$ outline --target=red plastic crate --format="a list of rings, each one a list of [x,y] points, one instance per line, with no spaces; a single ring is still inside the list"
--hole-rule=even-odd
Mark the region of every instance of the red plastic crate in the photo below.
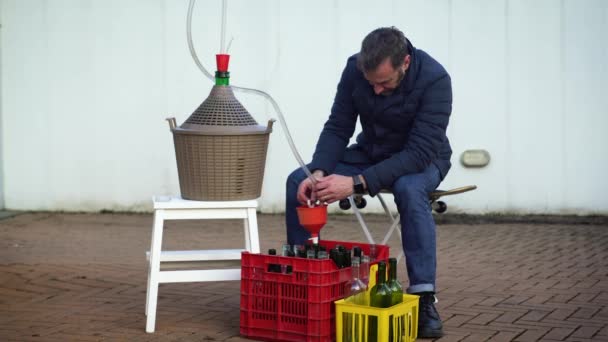
[[[246,337],[268,341],[310,342],[335,341],[335,310],[334,301],[344,298],[347,285],[351,277],[351,268],[338,269],[332,260],[320,260],[266,255],[242,252],[240,316],[240,334]],[[320,244],[329,250],[339,244],[350,250],[354,246],[360,246],[363,253],[369,255],[369,245],[361,243],[321,240]],[[293,268],[291,274],[268,272],[269,264],[289,265]],[[385,245],[376,245],[376,261],[388,259],[389,255],[389,247]]]

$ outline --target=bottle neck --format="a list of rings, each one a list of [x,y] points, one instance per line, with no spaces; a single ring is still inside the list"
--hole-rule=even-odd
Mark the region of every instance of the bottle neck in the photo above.
[[[386,283],[386,268],[384,267],[379,267],[378,270],[378,284],[382,284]]]
[[[351,263],[352,274],[352,278],[355,279],[360,279],[360,264],[358,260],[353,260]]]
[[[229,79],[227,76],[226,78],[220,77],[216,77],[215,80],[215,84],[219,86],[228,86],[229,84]]]
[[[391,262],[389,266],[389,281],[392,281],[397,279],[396,264],[396,262]]]
[[[216,71],[215,76],[215,84],[221,86],[228,86],[229,84],[229,80],[230,74],[228,71],[222,72],[220,71]]]

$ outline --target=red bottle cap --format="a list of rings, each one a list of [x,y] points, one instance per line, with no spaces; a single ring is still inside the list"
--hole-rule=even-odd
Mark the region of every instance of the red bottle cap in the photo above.
[[[228,68],[230,55],[226,54],[216,54],[216,57],[217,71],[224,72],[228,71]]]

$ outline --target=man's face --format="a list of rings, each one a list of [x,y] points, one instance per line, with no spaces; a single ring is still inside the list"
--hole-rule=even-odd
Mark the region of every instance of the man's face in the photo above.
[[[406,71],[409,67],[410,61],[410,55],[407,55],[404,60],[403,64],[393,69],[390,58],[386,58],[375,70],[364,72],[364,76],[373,88],[376,95],[381,95],[386,96],[391,95],[403,79]]]

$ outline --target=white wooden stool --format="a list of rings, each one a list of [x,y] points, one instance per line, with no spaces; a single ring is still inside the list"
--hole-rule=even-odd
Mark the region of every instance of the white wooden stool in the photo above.
[[[154,332],[157,304],[158,288],[160,283],[194,282],[215,281],[241,280],[241,268],[221,269],[160,271],[161,262],[240,260],[242,251],[248,251],[254,253],[260,253],[259,238],[256,213],[257,200],[235,201],[197,201],[185,200],[180,197],[157,196],[153,198],[154,208],[154,220],[150,250],[146,305],[146,332]],[[202,220],[205,219],[244,219],[245,249],[166,251],[161,251],[164,220]]]

